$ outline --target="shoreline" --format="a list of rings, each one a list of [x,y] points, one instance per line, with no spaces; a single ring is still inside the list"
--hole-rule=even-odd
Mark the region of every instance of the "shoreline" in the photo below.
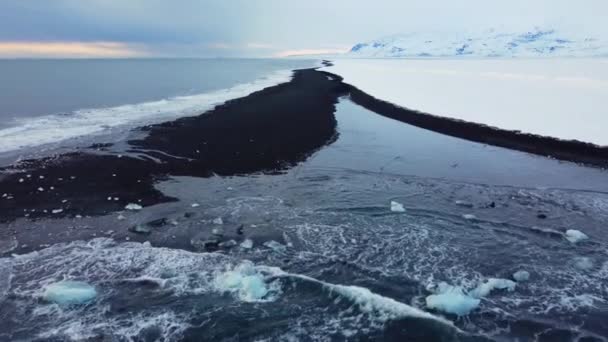
[[[354,103],[378,114],[424,129],[467,140],[599,167],[608,167],[608,149],[589,144],[524,134],[412,111],[375,98],[348,84],[338,75],[311,68],[295,70],[291,81],[261,90],[244,97],[231,100],[195,117],[188,117],[140,128],[147,135],[143,138],[127,141],[128,148],[123,153],[111,152],[103,146],[36,160],[29,160],[0,169],[4,174],[1,178],[0,223],[7,224],[25,216],[29,220],[40,218],[74,218],[78,216],[97,216],[125,210],[126,204],[133,203],[145,206],[176,201],[155,189],[154,184],[171,176],[212,177],[265,173],[269,174],[280,173],[305,160],[316,151],[338,139],[337,123],[334,114],[339,98],[348,95]],[[330,65],[331,61],[323,61],[323,65]],[[0,231],[0,237],[9,231]]]

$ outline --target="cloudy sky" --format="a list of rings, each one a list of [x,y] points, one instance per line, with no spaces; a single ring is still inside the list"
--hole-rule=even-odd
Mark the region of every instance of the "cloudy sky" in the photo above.
[[[601,38],[608,36],[608,0],[366,0],[105,0],[0,0],[0,57],[127,57],[150,56],[211,57],[261,57],[311,53],[344,51],[358,42],[396,33],[427,30],[440,31],[477,31],[493,28],[511,31],[531,30],[535,27],[550,28]]]

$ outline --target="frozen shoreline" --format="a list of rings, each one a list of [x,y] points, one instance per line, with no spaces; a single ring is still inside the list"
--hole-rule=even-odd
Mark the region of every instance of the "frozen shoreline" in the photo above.
[[[448,60],[438,59],[426,60],[404,59],[337,59],[333,65],[322,70],[342,76],[345,82],[376,98],[410,109],[439,116],[530,134],[545,136],[563,140],[576,140],[601,146],[608,146],[608,138],[603,129],[608,123],[608,119],[602,109],[608,98],[608,61],[604,59],[502,59]]]

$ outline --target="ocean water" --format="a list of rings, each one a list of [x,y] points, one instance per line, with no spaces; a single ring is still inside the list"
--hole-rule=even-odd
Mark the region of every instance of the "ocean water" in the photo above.
[[[164,121],[183,116],[200,114],[215,105],[288,80],[293,69],[315,66],[316,61],[304,60],[250,59],[142,59],[88,60],[0,60],[0,154],[35,147],[54,147],[71,139],[98,134],[117,134],[137,125]]]
[[[607,341],[608,331],[608,248],[608,175],[606,171],[448,137],[388,119],[355,105],[345,96],[337,105],[338,138],[286,173],[202,178],[172,177],[155,185],[161,192],[178,200],[134,211],[97,217],[14,222],[9,229],[59,234],[100,227],[108,232],[162,217],[170,223],[145,236],[109,234],[81,241],[40,246],[38,251],[0,259],[0,341],[491,341]],[[428,308],[425,301],[445,283],[468,293],[494,279],[513,279],[513,273],[524,270],[531,274],[527,281],[517,281],[513,289],[493,289],[468,315],[458,316]],[[77,305],[62,305],[48,301],[48,287],[64,280],[83,282],[95,287],[96,297]],[[202,246],[212,230],[223,231],[225,246],[213,253]],[[589,238],[576,242],[568,239],[570,228],[584,232]],[[401,204],[404,211],[392,211],[391,201]]]

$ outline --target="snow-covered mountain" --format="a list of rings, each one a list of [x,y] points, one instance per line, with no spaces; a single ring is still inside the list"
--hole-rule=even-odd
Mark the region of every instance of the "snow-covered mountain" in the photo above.
[[[535,29],[527,32],[507,33],[490,30],[476,34],[452,33],[432,33],[428,32],[401,34],[390,36],[367,42],[356,44],[346,55],[350,57],[449,57],[460,56],[483,57],[532,57],[571,56],[575,57],[608,56],[608,43],[592,37],[576,37],[563,35],[555,30]]]

